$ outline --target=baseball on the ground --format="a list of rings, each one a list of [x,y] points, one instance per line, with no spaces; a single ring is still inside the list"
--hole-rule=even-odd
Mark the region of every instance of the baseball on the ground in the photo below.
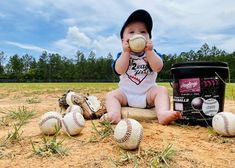
[[[79,99],[79,97],[75,92],[71,91],[66,95],[66,103],[70,106],[74,105],[76,100],[74,99]]]
[[[235,114],[234,114],[230,112],[221,112],[217,114],[213,117],[212,122],[212,126],[215,131],[216,132],[221,135],[226,136],[235,136]]]
[[[83,114],[83,112],[82,108],[78,105],[73,105],[71,106],[70,106],[67,108],[65,113],[76,112],[81,113],[79,114]]]
[[[52,135],[56,133],[56,128],[61,128],[61,123],[62,117],[60,113],[52,111],[48,112],[47,112],[43,115],[42,116],[39,122],[39,126],[42,133],[46,135]]]
[[[85,120],[81,113],[75,112],[69,112],[71,113],[67,113],[62,120],[62,128],[63,132],[69,135],[76,135],[80,133],[84,127],[85,123]]]
[[[118,145],[122,148],[128,150],[132,150],[137,149],[142,139],[143,133],[143,128],[141,124],[137,121],[133,119],[122,119],[116,126],[114,130],[114,138]]]
[[[140,52],[144,50],[146,44],[146,40],[144,36],[139,34],[137,34],[133,35],[129,40],[129,43],[130,47],[133,52]]]

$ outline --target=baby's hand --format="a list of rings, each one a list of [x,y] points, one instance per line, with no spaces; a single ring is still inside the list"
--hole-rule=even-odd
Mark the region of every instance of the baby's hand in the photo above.
[[[123,51],[126,52],[130,52],[131,50],[127,39],[125,41],[124,39],[122,43]]]
[[[153,49],[153,44],[151,40],[149,38],[146,43],[145,51],[152,51]]]

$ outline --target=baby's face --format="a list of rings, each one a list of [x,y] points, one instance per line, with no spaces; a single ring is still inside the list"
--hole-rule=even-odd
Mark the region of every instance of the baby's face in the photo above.
[[[143,35],[146,39],[149,39],[149,34],[145,25],[143,22],[133,22],[129,24],[128,24],[125,29],[123,33],[123,40],[126,41],[130,39],[134,34],[139,34]]]

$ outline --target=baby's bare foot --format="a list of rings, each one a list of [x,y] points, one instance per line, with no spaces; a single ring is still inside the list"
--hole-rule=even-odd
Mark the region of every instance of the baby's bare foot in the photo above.
[[[174,121],[178,119],[181,119],[182,117],[180,112],[176,111],[160,111],[162,112],[158,112],[157,116],[158,118],[158,122],[163,125],[167,125]]]
[[[116,124],[122,119],[111,117],[113,116],[108,115],[108,113],[106,113],[103,115],[102,116],[99,121],[100,123],[109,122],[114,123],[112,124]]]

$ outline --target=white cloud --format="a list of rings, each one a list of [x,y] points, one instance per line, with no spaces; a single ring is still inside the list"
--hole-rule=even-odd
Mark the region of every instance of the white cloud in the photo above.
[[[68,32],[66,38],[67,41],[68,39],[68,42],[75,46],[82,47],[86,47],[90,48],[89,45],[90,47],[91,40],[87,35],[81,32],[78,28],[79,27],[74,26],[73,27],[69,27]]]
[[[160,18],[163,23],[169,26],[175,26],[184,28],[188,28],[194,30],[206,30],[217,29],[221,27],[225,27],[232,24],[234,25],[235,15],[235,1],[229,1],[209,0],[205,1],[201,0],[195,1],[164,1],[164,3],[159,3],[158,8],[163,10],[154,10],[155,16]]]
[[[6,41],[6,43],[17,47],[23,49],[32,50],[33,51],[40,52],[47,51],[47,49],[41,48],[37,46],[29,44],[23,44],[15,42],[10,41]]]
[[[55,42],[54,43],[54,47],[57,52],[65,56],[65,55],[67,56],[71,56],[75,55],[75,54],[78,49],[78,47],[76,47],[68,42],[68,40],[64,39],[60,39],[62,40],[59,40]]]
[[[66,19],[62,19],[62,23],[64,23],[69,26],[73,26],[77,24],[77,19],[75,18],[64,18]]]
[[[119,38],[115,35],[112,35],[108,37],[100,37],[96,40],[93,41],[93,45],[92,45],[94,50],[98,53],[99,53],[100,56],[108,56],[106,55],[110,52],[113,56],[116,56],[117,53],[121,51],[121,42]]]
[[[195,36],[194,34],[194,38],[197,39],[199,39],[200,41],[204,41],[207,42],[205,41],[212,42],[212,41],[219,42],[217,41],[221,42],[223,39],[224,41],[225,35],[221,34],[199,34],[201,35],[197,35]]]
[[[235,52],[235,37],[229,39],[227,39],[216,45],[217,47],[218,45],[218,48],[222,49],[228,52]]]
[[[205,43],[223,47],[227,51],[235,51],[235,46],[231,44],[234,42],[235,14],[235,1],[229,0],[222,1],[218,0],[199,0],[195,1],[179,0],[172,0],[168,1],[160,0],[132,0],[126,1],[122,0],[118,1],[74,0],[45,0],[41,1],[35,0],[22,0],[16,4],[5,1],[0,3],[0,7],[7,3],[7,10],[0,11],[0,18],[11,14],[12,18],[15,13],[19,14],[15,20],[20,22],[16,27],[19,31],[15,34],[20,37],[25,28],[24,26],[32,26],[32,32],[25,33],[21,36],[33,34],[33,35],[38,34],[37,39],[42,40],[42,47],[45,44],[53,49],[65,55],[74,55],[78,49],[88,51],[95,50],[98,55],[106,55],[109,51],[116,55],[116,51],[121,51],[119,36],[119,32],[123,23],[132,11],[139,8],[145,9],[151,13],[154,22],[153,39],[156,48],[165,53],[173,53],[183,51],[188,51],[192,49],[199,48],[201,44]],[[46,39],[44,35],[42,39],[38,38],[41,33],[49,33],[51,38]],[[14,10],[19,6],[22,6],[21,11]],[[56,30],[53,33],[44,30]],[[19,17],[21,13],[23,14],[23,19]],[[34,23],[34,18],[35,18],[37,23]],[[23,23],[33,23],[29,25]],[[11,38],[5,40],[12,41]],[[40,26],[43,29],[40,32]],[[51,28],[44,29],[49,26]],[[229,28],[230,32],[226,32]],[[21,22],[28,20],[28,22]]]
[[[78,50],[83,47],[87,48],[91,48],[91,39],[85,34],[81,32],[78,28],[79,27],[74,26],[73,27],[69,27],[67,34],[65,38],[54,42],[54,45],[55,49],[59,51],[59,53],[70,56],[75,54],[77,50]]]
[[[45,10],[38,9],[26,8],[27,12],[33,13],[34,16],[39,16],[43,18],[47,21],[50,21],[52,18],[52,13],[48,12]]]
[[[99,37],[98,40],[94,40],[93,44],[93,48],[94,47],[101,50],[105,48],[114,48],[112,47],[117,48],[113,46],[116,46],[117,44],[121,45],[121,41],[120,40],[116,35],[113,35],[106,38],[104,37]]]
[[[120,44],[121,46],[120,40],[116,35],[112,35],[107,37],[99,36],[92,38],[85,34],[86,33],[81,32],[79,28],[75,26],[71,27],[69,27],[67,34],[65,38],[54,42],[55,49],[60,53],[67,56],[71,56],[75,54],[77,50],[78,50],[86,52],[95,51],[97,54],[97,56],[107,56],[108,52],[116,51],[120,50]]]

